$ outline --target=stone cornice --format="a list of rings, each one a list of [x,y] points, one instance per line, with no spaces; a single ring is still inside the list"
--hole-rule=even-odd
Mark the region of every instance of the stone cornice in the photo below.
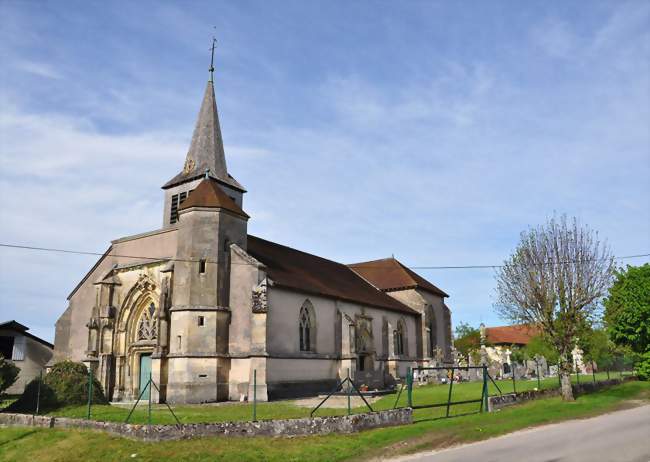
[[[195,305],[175,305],[170,308],[170,311],[174,312],[189,311],[219,311],[230,312],[230,308],[228,307],[217,306]]]

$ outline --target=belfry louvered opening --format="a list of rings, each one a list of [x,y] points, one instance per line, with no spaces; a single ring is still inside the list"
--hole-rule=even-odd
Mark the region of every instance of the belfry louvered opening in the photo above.
[[[178,194],[172,195],[171,199],[170,214],[170,224],[175,224],[178,220],[178,209],[187,198],[193,190],[190,190],[185,192],[185,191]]]

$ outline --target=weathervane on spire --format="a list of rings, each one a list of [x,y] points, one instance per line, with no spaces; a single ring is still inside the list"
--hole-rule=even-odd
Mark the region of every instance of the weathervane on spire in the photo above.
[[[210,74],[210,82],[213,82],[214,67],[213,62],[214,64],[214,52],[217,40],[213,35],[213,38],[211,50],[211,62],[209,70]]]

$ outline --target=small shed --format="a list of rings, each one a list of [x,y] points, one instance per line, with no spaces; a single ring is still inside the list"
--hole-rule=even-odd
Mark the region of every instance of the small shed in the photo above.
[[[43,371],[47,362],[52,358],[54,345],[28,332],[28,327],[13,320],[0,323],[0,355],[12,362],[21,369],[17,380],[6,392],[8,394],[21,394],[28,383]]]

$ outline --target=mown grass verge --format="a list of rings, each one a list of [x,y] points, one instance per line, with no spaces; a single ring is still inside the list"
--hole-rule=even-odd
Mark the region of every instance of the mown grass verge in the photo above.
[[[480,440],[527,427],[569,419],[586,417],[618,409],[631,399],[641,399],[650,403],[650,383],[633,381],[582,397],[572,403],[564,403],[558,398],[543,399],[504,409],[495,413],[474,415],[449,419],[424,419],[413,425],[373,430],[351,435],[335,435],[293,438],[229,438],[221,437],[182,441],[147,443],[132,441],[98,432],[73,430],[69,431],[27,428],[0,428],[0,461],[41,461],[45,462],[98,460],[113,461],[133,460],[138,461],[216,461],[224,460],[251,461],[335,461],[367,459],[379,455],[383,457],[446,446],[456,443]]]

